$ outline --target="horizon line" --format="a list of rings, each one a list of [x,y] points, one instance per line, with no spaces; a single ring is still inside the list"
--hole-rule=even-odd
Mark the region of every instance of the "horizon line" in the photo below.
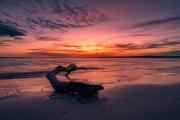
[[[180,56],[111,56],[97,57],[60,57],[56,56],[58,57],[54,56],[46,56],[42,57],[44,56],[40,57],[34,57],[36,56],[32,57],[34,56],[30,57],[19,57],[21,56],[17,57],[19,56],[15,57],[2,57],[4,56],[0,57],[1,58],[180,58]]]

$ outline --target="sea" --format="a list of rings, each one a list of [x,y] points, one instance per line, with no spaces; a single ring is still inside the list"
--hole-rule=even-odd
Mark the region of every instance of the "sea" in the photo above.
[[[180,58],[0,58],[0,98],[9,97],[9,96],[27,94],[25,93],[42,92],[52,92],[53,90],[49,82],[45,77],[46,73],[53,70],[56,66],[61,65],[66,67],[70,64],[75,64],[79,67],[87,67],[87,70],[80,70],[72,72],[69,76],[71,81],[85,82],[91,84],[101,84],[105,86],[112,86],[128,84],[134,85],[135,84],[148,84],[157,85],[176,84],[180,84]],[[60,73],[57,77],[59,81],[69,81],[64,75],[64,73]]]

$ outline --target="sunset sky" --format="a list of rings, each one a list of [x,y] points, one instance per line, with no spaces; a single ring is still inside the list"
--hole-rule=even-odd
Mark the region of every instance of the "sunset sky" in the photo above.
[[[96,57],[129,56],[157,55],[170,56],[176,55],[180,56],[180,0],[0,0],[0,57]]]

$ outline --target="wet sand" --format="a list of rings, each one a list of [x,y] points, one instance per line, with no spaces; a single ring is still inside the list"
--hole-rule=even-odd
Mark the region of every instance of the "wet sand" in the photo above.
[[[28,93],[20,95],[5,97],[0,99],[0,116],[1,120],[63,120],[180,120],[180,113],[179,115],[180,107],[180,84],[158,85],[129,84],[125,84],[123,85],[119,85],[115,87],[111,87],[105,86],[105,90],[100,92],[100,94],[96,96],[88,96],[60,94],[47,92]]]

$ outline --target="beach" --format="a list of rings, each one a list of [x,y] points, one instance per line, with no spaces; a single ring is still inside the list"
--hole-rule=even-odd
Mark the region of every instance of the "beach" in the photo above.
[[[3,64],[0,65],[7,69],[0,70],[2,75],[6,76],[5,71],[9,75],[16,70],[17,73],[13,73],[14,77],[18,77],[11,79],[0,79],[0,118],[3,120],[45,120],[114,120],[180,120],[179,110],[180,112],[180,90],[179,59],[150,59],[146,60],[138,59],[113,59],[109,60],[99,59],[94,59],[78,62],[79,60],[74,59],[74,63],[84,66],[94,66],[97,68],[91,70],[75,72],[69,76],[76,81],[79,81],[94,84],[102,84],[105,89],[100,91],[99,94],[90,96],[74,94],[69,94],[55,93],[48,81],[42,73],[37,76],[31,69],[38,68],[34,71],[47,71],[47,69],[37,66],[38,62],[36,63],[31,62],[23,66],[15,64],[8,67]],[[30,59],[17,59],[16,62],[19,63],[30,61]],[[59,80],[67,81],[63,75],[58,76]],[[45,67],[54,68],[50,65],[54,65],[50,58],[51,64]],[[32,74],[29,75],[22,73],[22,70]],[[57,60],[57,64],[64,60]],[[9,64],[5,59],[3,63]],[[141,60],[141,65],[136,63]],[[41,63],[43,63],[42,59],[40,59]],[[45,64],[48,64],[47,59]],[[72,58],[69,62],[72,62]],[[16,69],[17,67],[22,69]]]
[[[83,119],[90,120],[117,120],[121,119],[126,120],[178,120],[180,119],[179,110],[180,112],[180,85],[134,85],[125,85],[121,86],[117,86],[114,88],[108,88],[97,96],[87,96],[73,95],[52,93],[28,93],[25,95],[17,96],[13,96],[1,99],[0,100],[0,116],[2,120],[12,120],[10,119],[19,120],[41,120],[39,119],[46,120],[85,120]]]
[[[180,0],[0,0],[0,120],[180,120]]]

